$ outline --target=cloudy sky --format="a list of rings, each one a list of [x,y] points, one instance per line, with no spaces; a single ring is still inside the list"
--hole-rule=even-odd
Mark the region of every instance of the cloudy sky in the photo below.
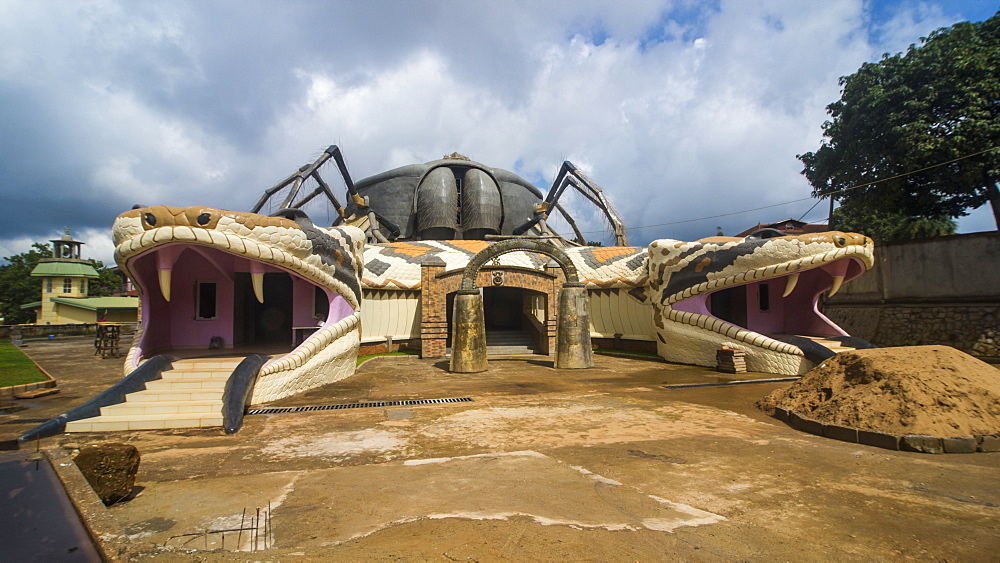
[[[996,0],[884,1],[838,0],[747,0],[407,2],[251,1],[0,1],[0,256],[14,255],[71,227],[88,256],[111,262],[110,226],[115,216],[135,204],[204,205],[247,211],[264,190],[335,143],[343,149],[355,180],[401,165],[434,160],[455,150],[487,165],[510,169],[546,190],[561,162],[569,158],[604,188],[625,219],[634,245],[661,238],[693,239],[715,234],[716,225],[729,235],[755,224],[792,217],[823,222],[826,204],[815,206],[795,155],[818,148],[827,104],[839,98],[837,79],[886,52],[899,52],[933,30],[962,20],[983,21],[1000,8]],[[609,241],[600,218],[577,196],[566,201],[590,239]],[[959,223],[962,233],[993,229],[992,218],[984,207]],[[333,213],[321,204],[307,209],[316,222],[328,225]],[[332,165],[323,174],[339,193],[344,187]]]

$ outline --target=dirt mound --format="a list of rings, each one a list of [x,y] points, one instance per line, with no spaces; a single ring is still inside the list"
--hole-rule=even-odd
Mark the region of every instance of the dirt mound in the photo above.
[[[783,408],[824,423],[894,434],[924,434],[942,437],[1000,433],[1000,370],[953,348],[945,346],[913,346],[863,350],[842,353],[825,361],[788,388],[775,391],[757,402],[758,407],[773,414],[775,408]]]

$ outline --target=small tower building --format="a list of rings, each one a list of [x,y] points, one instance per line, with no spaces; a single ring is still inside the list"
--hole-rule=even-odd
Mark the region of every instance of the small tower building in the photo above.
[[[74,240],[68,228],[60,239],[50,240],[53,246],[53,257],[41,259],[31,273],[32,277],[41,278],[41,302],[26,304],[21,308],[34,308],[36,315],[36,324],[49,325],[87,323],[93,323],[101,319],[118,322],[135,322],[138,300],[133,297],[88,297],[90,280],[99,278],[99,274],[89,261],[81,258],[82,242]]]

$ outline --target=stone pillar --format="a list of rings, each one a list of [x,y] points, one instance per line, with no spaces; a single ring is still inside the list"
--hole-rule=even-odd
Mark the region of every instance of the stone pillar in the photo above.
[[[452,320],[452,353],[449,371],[457,373],[472,373],[485,371],[488,367],[487,357],[484,309],[482,296],[477,288],[470,290],[459,290],[455,296]]]
[[[444,357],[446,353],[447,325],[446,307],[447,295],[439,286],[437,278],[445,270],[445,263],[440,257],[433,256],[423,259],[421,269],[421,358],[435,358]]]
[[[557,339],[555,362],[555,368],[562,369],[588,368],[594,366],[590,334],[587,291],[583,283],[565,283],[560,291],[559,300]]]

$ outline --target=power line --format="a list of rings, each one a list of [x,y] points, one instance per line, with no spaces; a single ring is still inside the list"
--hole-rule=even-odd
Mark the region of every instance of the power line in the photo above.
[[[817,204],[827,197],[840,194],[855,189],[865,187],[922,172],[986,153],[998,149],[998,147],[993,147],[923,168],[882,179],[829,192],[822,194]],[[627,228],[629,231],[648,228],[674,225],[688,223],[729,216],[776,207],[813,199],[811,196],[765,206],[692,219],[647,225]],[[580,231],[585,234],[604,233],[611,233],[607,228],[602,230]],[[802,215],[804,216],[809,213],[815,205]]]
[[[823,201],[823,199],[818,199],[806,212],[802,214],[798,220],[800,221],[814,209],[817,205]]]

